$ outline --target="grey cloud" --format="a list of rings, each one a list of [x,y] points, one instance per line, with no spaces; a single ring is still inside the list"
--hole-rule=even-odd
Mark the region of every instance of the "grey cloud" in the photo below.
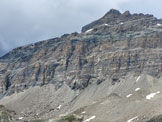
[[[146,2],[146,0],[1,0],[0,3],[0,52],[4,53],[18,46],[36,42],[42,40],[59,36],[65,33],[69,33],[77,31],[78,33],[81,29],[81,27],[102,16],[106,13],[109,9],[114,8],[121,10],[122,12],[129,9],[130,11],[139,13],[139,11],[146,13],[151,13],[151,12],[160,17],[161,16],[155,7],[150,9],[152,2],[156,7],[156,5],[160,7],[160,0],[148,0],[146,6],[142,6],[140,1]],[[141,8],[137,8],[137,6],[140,7]]]

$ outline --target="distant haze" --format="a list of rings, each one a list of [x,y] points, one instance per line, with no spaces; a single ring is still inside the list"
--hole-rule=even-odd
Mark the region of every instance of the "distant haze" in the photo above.
[[[0,56],[14,48],[18,46],[24,45],[51,38],[58,36],[60,36],[65,33],[70,33],[75,31],[80,32],[82,26],[83,26],[101,17],[108,11],[112,8],[120,10],[122,12],[128,10],[132,13],[145,13],[154,14],[158,18],[162,18],[162,0],[0,0]]]

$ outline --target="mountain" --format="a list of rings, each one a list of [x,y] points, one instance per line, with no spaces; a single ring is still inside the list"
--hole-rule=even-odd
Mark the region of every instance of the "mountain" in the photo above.
[[[41,121],[60,122],[58,121],[95,122],[130,122],[134,121],[143,122],[154,121],[153,119],[161,118],[162,110],[161,97],[162,99],[161,91],[162,85],[161,81],[162,69],[162,19],[156,19],[153,15],[145,14],[132,14],[128,11],[121,13],[118,10],[112,9],[101,18],[83,27],[81,33],[66,34],[60,37],[47,40],[25,46],[19,47],[13,50],[0,58],[0,104],[3,104],[6,108],[16,112],[15,118],[19,118],[15,121],[32,121],[38,119]]]

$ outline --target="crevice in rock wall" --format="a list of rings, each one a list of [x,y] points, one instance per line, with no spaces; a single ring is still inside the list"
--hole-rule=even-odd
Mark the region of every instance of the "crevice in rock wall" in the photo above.
[[[5,90],[7,91],[11,85],[9,77],[9,74],[8,74],[5,79]]]

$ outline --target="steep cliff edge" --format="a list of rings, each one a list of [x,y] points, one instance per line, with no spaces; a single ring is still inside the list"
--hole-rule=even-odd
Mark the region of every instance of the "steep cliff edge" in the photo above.
[[[152,15],[136,14],[132,14],[128,11],[121,13],[119,11],[112,9],[101,18],[83,27],[81,33],[66,34],[61,37],[47,40],[33,44],[16,48],[7,54],[0,58],[0,99],[7,95],[13,96],[12,94],[27,90],[33,87],[38,93],[42,92],[43,96],[48,98],[46,94],[49,90],[42,91],[40,89],[52,84],[54,87],[50,93],[51,101],[55,101],[51,96],[55,96],[59,95],[59,90],[65,88],[63,91],[67,92],[63,98],[55,98],[57,99],[61,99],[65,98],[70,104],[78,95],[77,91],[84,91],[88,87],[95,86],[92,91],[87,91],[87,94],[91,94],[91,92],[95,92],[95,89],[101,89],[97,96],[102,96],[102,88],[99,84],[106,84],[108,91],[104,98],[109,92],[109,95],[115,93],[116,98],[121,98],[128,93],[124,89],[131,86],[123,85],[124,83],[123,79],[128,79],[127,84],[132,83],[137,84],[130,80],[133,80],[142,74],[148,77],[155,78],[158,83],[160,84],[159,80],[162,74],[162,20],[156,18]],[[157,90],[161,87],[152,88],[153,81],[149,82],[144,78],[143,84],[148,88],[142,92],[143,96],[147,95],[152,89]],[[31,92],[21,93],[30,98],[28,94],[32,94],[31,91],[35,92],[35,90],[29,91]],[[55,104],[49,103],[56,107],[62,100],[58,100]],[[13,103],[18,100],[21,104],[23,98],[17,98]],[[32,108],[36,111],[42,103],[40,102],[36,108]],[[116,90],[119,84],[124,87],[118,89],[122,91]],[[73,110],[80,109],[77,107],[69,107]],[[135,77],[130,79],[129,80],[128,76]],[[96,109],[101,106],[95,105]],[[78,105],[78,101],[73,106]],[[67,97],[69,92],[70,98]],[[145,104],[146,100],[141,103]],[[119,94],[123,92],[123,96]],[[84,107],[83,103],[80,107]],[[16,111],[21,112],[21,109]],[[39,90],[38,86],[41,86]],[[145,108],[143,111],[148,109]],[[24,103],[19,105],[24,105]],[[114,100],[114,94],[113,95]]]
[[[65,81],[72,89],[82,89],[88,86],[91,82],[95,82],[103,80],[107,78],[115,77],[114,80],[117,80],[117,78],[127,74],[129,72],[136,72],[138,75],[142,72],[146,72],[151,75],[156,76],[160,76],[162,68],[162,55],[161,51],[162,43],[162,21],[157,19],[151,15],[135,14],[131,15],[128,10],[122,14],[119,11],[112,9],[102,18],[84,27],[82,33],[75,33],[68,35],[64,35],[60,38],[56,38],[17,48],[0,58],[0,94],[4,93],[5,91],[9,91],[9,93],[13,93],[16,91],[22,90],[30,86],[41,85],[49,83],[54,83],[58,89]]]

